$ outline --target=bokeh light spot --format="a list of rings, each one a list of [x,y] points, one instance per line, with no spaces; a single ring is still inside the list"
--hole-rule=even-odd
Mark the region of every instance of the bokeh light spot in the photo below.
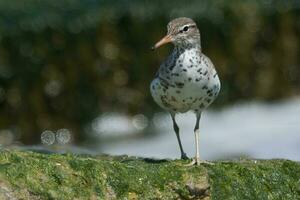
[[[46,145],[50,145],[54,144],[55,140],[55,134],[53,132],[49,130],[45,130],[41,135],[41,140],[42,144]]]
[[[117,58],[119,54],[119,48],[114,45],[115,44],[110,43],[106,43],[104,46],[103,51],[104,58],[105,56],[108,60],[109,59],[113,60]]]
[[[48,82],[45,86],[44,90],[47,95],[51,97],[55,97],[55,96],[59,95],[60,91],[61,93],[62,86],[61,82],[57,80],[52,80]]]
[[[132,123],[135,128],[139,130],[141,130],[145,129],[148,125],[148,119],[145,115],[141,114],[139,114],[135,115],[132,119]]]
[[[70,142],[71,140],[71,132],[67,129],[59,129],[56,134],[56,139],[57,143],[62,144],[66,144]]]

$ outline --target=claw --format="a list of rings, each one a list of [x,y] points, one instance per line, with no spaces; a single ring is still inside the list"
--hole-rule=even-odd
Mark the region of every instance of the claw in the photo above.
[[[184,166],[188,167],[196,165],[199,166],[201,164],[214,165],[214,163],[208,161],[196,159],[197,158],[193,158],[192,160],[193,161],[188,164],[184,165]]]
[[[200,160],[200,164],[213,165],[215,164],[212,162],[211,162],[204,160]]]
[[[196,164],[196,160],[194,159],[191,160],[193,161],[188,164],[184,165],[184,166],[188,167],[192,166]],[[198,165],[198,164],[197,163],[197,165]]]

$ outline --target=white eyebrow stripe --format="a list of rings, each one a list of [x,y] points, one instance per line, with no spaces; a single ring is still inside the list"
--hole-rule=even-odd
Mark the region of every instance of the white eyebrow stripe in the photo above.
[[[189,27],[192,27],[196,25],[194,24],[187,24],[183,25],[180,29],[181,30],[185,29],[183,28],[187,26]]]

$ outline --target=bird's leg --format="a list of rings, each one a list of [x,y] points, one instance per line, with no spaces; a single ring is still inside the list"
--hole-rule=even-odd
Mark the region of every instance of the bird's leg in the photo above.
[[[205,161],[201,161],[200,159],[199,144],[199,132],[200,134],[199,128],[199,124],[201,116],[201,113],[197,113],[196,120],[196,124],[194,130],[195,137],[196,153],[195,157],[191,163],[185,166],[191,166],[197,164],[195,165],[200,165],[200,163],[206,163],[210,164],[209,163]]]
[[[184,151],[182,146],[180,137],[179,132],[179,128],[176,122],[175,118],[175,114],[171,114],[172,119],[173,123],[173,127],[176,134],[176,135],[179,145],[181,153],[181,159],[188,159],[188,158],[185,152]]]
[[[196,149],[196,154],[195,159],[196,161],[196,165],[200,165],[200,160],[199,145],[199,131],[200,133],[199,129],[195,129],[197,130],[194,130],[195,137]]]

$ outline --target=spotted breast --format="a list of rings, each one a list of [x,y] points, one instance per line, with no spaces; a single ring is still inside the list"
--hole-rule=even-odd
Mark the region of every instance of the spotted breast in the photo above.
[[[200,112],[210,105],[216,98],[220,90],[220,80],[212,62],[211,62],[209,58],[196,48],[185,49],[175,48],[171,54],[162,64],[159,69],[155,78],[152,82],[150,87],[151,93],[156,103],[166,110],[175,113],[179,112],[183,113],[192,110],[196,112]]]

